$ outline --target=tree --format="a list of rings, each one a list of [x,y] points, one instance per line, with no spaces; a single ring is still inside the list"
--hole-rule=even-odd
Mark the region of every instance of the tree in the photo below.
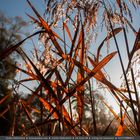
[[[25,26],[27,23],[20,17],[9,18],[5,16],[1,11],[0,13],[0,54],[3,53],[3,50],[20,41],[22,37],[21,32],[21,27]],[[8,57],[2,61],[0,61],[0,99],[4,97],[6,95],[14,92],[12,88],[12,84],[8,84],[11,83],[16,75],[16,69],[10,65],[8,64],[14,64],[15,62],[15,58],[19,56],[16,55],[13,55]],[[9,131],[9,130],[11,123],[10,121],[11,117],[10,111],[6,112],[3,118],[2,116],[0,119],[1,128],[0,126],[0,134],[2,135],[6,135]],[[7,101],[3,103],[0,107],[0,112],[2,112],[8,107],[8,103],[12,100],[12,94]]]

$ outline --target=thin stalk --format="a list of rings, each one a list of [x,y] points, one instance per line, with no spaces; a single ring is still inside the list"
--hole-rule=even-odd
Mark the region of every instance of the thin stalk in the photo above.
[[[134,89],[135,93],[136,100],[138,108],[138,126],[139,124],[138,129],[139,133],[140,131],[140,124],[139,126],[140,122],[140,104],[137,90],[136,86],[136,82],[135,81],[133,68],[130,68],[131,76]],[[123,21],[121,19],[122,23],[123,31],[125,40],[127,53],[128,59],[130,62],[130,56],[129,58],[130,54],[128,42],[126,31],[123,25]]]
[[[140,122],[140,104],[137,90],[136,85],[135,79],[134,76],[133,68],[130,68],[132,81],[135,93],[136,100],[138,109],[138,118],[139,124],[138,122],[139,127],[138,125],[138,131],[140,135],[140,124],[139,126]],[[128,43],[128,41],[125,29],[123,26],[123,30],[126,44],[128,58],[130,62],[130,56],[129,58],[130,55]]]
[[[63,41],[64,45],[64,49],[65,55],[67,53],[66,46],[66,39],[65,35],[64,22],[64,17],[63,20],[63,31],[64,43]]]
[[[69,97],[69,102],[70,112],[71,124],[73,127],[73,115],[72,110],[71,101]],[[68,92],[69,90],[69,83],[68,85]]]
[[[107,13],[108,18],[111,30],[112,30],[113,36],[115,43],[116,48],[118,52],[120,62],[122,69],[126,84],[127,87],[130,100],[130,102],[133,113],[136,125],[137,125],[137,130],[139,128],[138,123],[138,122],[137,118],[135,114],[136,114],[133,103],[132,98],[130,91],[130,88],[128,83],[127,76],[126,76],[124,67],[121,55],[119,48],[118,43],[116,39],[112,24],[110,18],[110,16],[105,4],[104,0],[103,1],[103,3],[105,7],[105,9]],[[140,132],[139,133],[140,135]]]
[[[15,132],[16,118],[16,105],[14,101],[13,106],[13,115],[12,124],[10,130],[10,135],[13,136],[14,136]]]
[[[40,121],[42,124],[43,120],[43,105],[41,101],[40,103],[40,108],[41,112]],[[43,127],[41,127],[41,132],[40,130],[41,137],[43,134]],[[40,93],[40,97],[42,97],[42,89],[41,87]]]
[[[85,47],[85,43],[84,41],[85,37],[84,30],[84,25],[82,23],[82,17],[80,12],[81,23],[82,33],[82,40],[81,44],[82,42],[81,47],[79,59],[81,64],[82,63],[84,66],[86,53]],[[80,113],[80,125],[81,137],[83,133],[81,132],[83,132],[82,127],[83,127],[82,124],[83,118],[83,114]],[[85,93],[82,87],[82,90],[79,92],[80,96],[81,100],[80,98],[81,102],[80,100],[81,103],[83,99],[84,100],[84,95]],[[84,78],[85,72],[83,70],[79,69],[80,76],[81,76],[80,80],[82,80]],[[82,107],[81,105],[81,109],[84,110],[84,104],[83,105]],[[84,101],[82,102],[84,103]]]
[[[58,109],[62,115],[62,117],[59,117],[59,132],[62,137],[63,134],[63,128],[61,128],[61,122],[63,122],[63,116],[62,109],[62,105],[60,105]],[[62,97],[61,96],[61,92],[58,86],[57,86],[56,89],[58,100],[58,102],[60,102]],[[58,85],[59,81],[57,78],[57,85]],[[63,126],[62,125],[62,127],[63,127]]]
[[[102,135],[102,136],[106,136],[105,135],[107,132],[112,123],[116,118],[114,117],[110,122],[109,124],[106,128]]]
[[[64,17],[63,19],[63,33],[64,43],[63,41],[64,45],[64,50],[65,54],[67,54],[66,45],[66,39],[64,26]],[[68,66],[67,60],[65,66],[67,70],[67,64]]]
[[[89,87],[90,96],[90,100],[92,112],[93,124],[94,131],[93,129],[93,131],[95,136],[97,136],[97,131],[96,118],[95,110],[94,106],[95,106],[92,95],[91,84],[89,79],[88,83],[90,88]]]
[[[72,110],[71,101],[69,97],[69,103],[70,111],[71,125],[73,128],[73,123]],[[64,24],[63,25],[63,30],[64,44],[64,48],[65,54],[67,54],[66,45],[66,40],[65,33]],[[66,65],[65,66],[67,71],[68,71],[68,64],[66,60]],[[68,85],[68,91],[69,89],[69,83]],[[64,23],[64,18],[63,17],[63,21]],[[66,77],[67,75],[67,74],[66,72]]]
[[[109,93],[111,94],[114,99],[115,101],[116,99],[116,103],[118,101],[119,102],[118,105],[121,104],[121,101],[117,95],[118,94],[115,94],[115,91],[110,89],[108,89]],[[132,120],[126,109],[123,104],[122,102],[122,106],[123,108],[126,113],[128,119],[134,128],[136,128],[133,122],[132,121]],[[113,95],[114,95],[114,96],[113,97]],[[115,99],[114,97],[115,96]]]
[[[90,101],[92,114],[93,124],[93,133],[96,137],[97,135],[97,128],[95,116],[95,110],[94,106],[95,106],[92,95],[91,83],[89,79],[88,82],[90,95]],[[86,64],[88,68],[88,64],[86,60]]]
[[[136,102],[137,100],[138,112],[138,127],[137,125],[138,129],[138,133],[140,134],[140,104],[137,90],[136,85],[136,81],[135,83],[133,68],[130,68],[132,81],[135,92]],[[129,58],[130,54],[129,47],[126,31],[124,25],[124,23],[122,19],[121,22],[123,30],[125,41],[127,53],[127,55],[130,62],[130,56]],[[123,17],[123,13],[121,5],[121,0],[120,3],[120,11],[121,17]]]
[[[80,118],[80,134],[82,137],[83,132],[82,131],[82,119],[80,115],[81,120]]]

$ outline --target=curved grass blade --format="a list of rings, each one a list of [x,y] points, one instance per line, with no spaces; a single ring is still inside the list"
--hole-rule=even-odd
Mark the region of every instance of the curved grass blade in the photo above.
[[[114,90],[115,90],[120,97],[128,104],[128,100],[126,96],[124,95],[120,89],[119,89],[109,81],[108,81],[104,75],[101,70],[96,73],[98,74],[95,74],[94,78],[96,79],[108,87],[111,91]],[[92,59],[88,56],[88,58],[90,62],[93,66],[93,67],[97,66],[98,63]],[[118,96],[114,93],[116,92],[112,92],[115,97],[116,97]],[[120,102],[119,98],[115,98],[118,99],[119,103]]]
[[[39,99],[43,104],[47,110],[49,110],[50,113],[49,118],[52,114],[54,118],[57,119],[61,118],[62,120],[62,117],[59,111],[60,110],[56,110],[58,109],[54,107],[49,103],[45,100],[43,98],[39,97]],[[64,120],[66,120],[64,122],[68,128],[70,126],[71,129],[72,127],[70,123],[70,121],[71,121],[69,116],[65,108],[64,107],[63,105],[62,108],[62,112],[64,116]],[[77,133],[73,128],[71,131],[75,136],[75,133]]]
[[[89,56],[87,57],[94,68],[95,67],[98,65],[98,62],[95,61],[90,57]],[[97,75],[101,77],[103,78],[101,79],[106,79],[103,73],[101,72],[103,71],[98,71]]]
[[[127,73],[129,68],[131,64],[131,59],[132,61],[133,56],[137,50],[138,51],[140,48],[140,27],[139,30],[137,34],[136,38],[132,51],[130,53],[129,57],[129,61],[126,72]]]
[[[17,82],[20,83],[31,81],[36,80],[38,79],[30,78],[25,78],[27,79],[23,79],[19,81]]]
[[[114,116],[115,118],[118,122],[119,124],[121,122],[121,118],[117,115],[111,107],[109,107],[109,105],[102,100],[102,102],[110,111]],[[124,124],[124,128],[125,127],[133,134],[131,135],[135,135],[133,131],[130,131],[132,130],[128,127],[126,127],[128,126]]]
[[[99,60],[100,52],[105,42],[113,37],[113,33],[111,31],[108,36],[102,41],[98,48],[97,53],[97,54],[96,58],[97,56],[96,60],[98,63]],[[114,34],[117,35],[121,30],[122,32],[122,28],[117,28],[115,29],[114,30]]]
[[[72,88],[68,94],[66,96],[60,103],[61,104],[63,104],[69,97],[73,96],[74,93],[79,90],[80,87],[81,89],[81,85],[82,86],[92,77],[102,68],[114,57],[117,52],[114,52],[112,53],[107,56],[100,62],[98,64],[93,70],[89,73],[88,74],[80,83],[74,86],[74,88]],[[82,65],[80,65],[82,64],[72,59],[69,58],[71,57],[66,58],[68,57],[64,57],[64,58],[73,63],[76,63],[74,64],[81,68],[83,68],[86,72],[87,68],[87,67]]]
[[[50,85],[50,84],[47,79],[44,78],[44,77],[37,68],[34,64],[25,53],[23,50],[22,51],[32,66],[36,73],[39,79],[43,84],[49,91],[49,92],[56,101],[58,101],[58,99],[56,95]]]
[[[49,94],[50,92],[53,98],[54,98],[57,103],[58,101],[58,99],[56,95],[51,87],[49,83],[50,82],[46,80],[48,79],[45,79],[36,67],[26,54],[24,52],[24,54],[31,64],[36,72],[41,81],[44,85],[49,91]],[[46,101],[42,99],[44,98],[39,97],[40,100],[49,110],[50,108],[54,110],[53,108],[55,107],[53,107],[49,104],[45,102]],[[59,111],[56,109],[55,111],[55,117],[55,118],[59,119],[57,118],[60,117],[62,118],[60,115]],[[69,123],[70,118],[69,121],[67,117],[66,120],[69,126],[70,125],[70,121]],[[65,113],[65,117],[66,117],[69,115],[66,116],[66,114],[69,114],[67,113],[66,112],[63,108],[64,111],[63,114]],[[52,113],[50,114],[53,114],[54,112]],[[36,95],[38,96],[37,93]],[[57,111],[57,115],[56,113]],[[59,113],[59,116],[58,115]]]
[[[36,19],[30,15],[26,13],[28,17],[32,19],[33,21],[41,27],[42,27],[42,24]],[[63,42],[63,41],[59,36],[59,35],[52,31],[54,36]]]
[[[60,46],[55,38],[53,31],[51,29],[48,24],[40,15],[37,11],[33,6],[29,0],[27,0],[28,3],[36,15],[40,21],[40,22],[48,34],[50,38],[52,41],[52,42],[60,54],[63,54],[63,52]]]
[[[80,25],[80,22],[78,21],[77,27],[75,32],[74,37],[72,41],[72,44],[70,48],[71,48],[69,54],[72,57],[72,53],[73,53],[74,48],[76,40],[77,39],[78,33],[79,32],[79,25]],[[78,41],[78,44],[79,44],[80,41],[81,35],[79,36],[79,41]],[[81,33],[80,34],[81,34]],[[78,45],[77,46],[78,46]]]
[[[15,45],[7,48],[0,54],[0,60],[2,60],[12,53],[14,51],[19,47],[28,39],[38,34],[45,32],[44,30],[40,30],[42,31],[38,31],[27,37]]]
[[[65,86],[67,86],[67,84],[68,84],[72,74],[73,70],[75,66],[75,64],[70,62],[69,63],[70,65],[67,73],[67,77],[65,82]],[[79,46],[82,40],[82,32],[81,30],[79,37],[78,43],[75,49],[73,58],[76,60],[77,57],[79,52],[80,48]],[[72,56],[74,47],[76,39],[77,34],[78,34],[78,30],[76,31],[77,33],[75,33],[74,40],[73,39],[71,49],[69,54],[71,58]]]
[[[101,70],[97,72],[94,77],[96,79],[102,83],[106,85],[111,89],[114,89],[116,91],[120,92],[120,91],[117,87],[107,80],[102,71]],[[90,57],[88,55],[88,58],[93,67],[96,67],[98,64],[99,63],[95,61]],[[88,71],[87,70],[87,72],[88,72]]]

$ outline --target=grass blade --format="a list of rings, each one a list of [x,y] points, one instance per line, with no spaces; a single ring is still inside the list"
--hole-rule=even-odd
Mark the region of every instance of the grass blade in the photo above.
[[[126,114],[125,112],[124,115],[122,117],[121,122],[119,126],[115,135],[116,136],[122,136],[123,135],[124,127],[124,121]]]
[[[70,41],[72,41],[72,37],[69,29],[66,23],[64,22],[63,21],[63,25],[69,37]]]
[[[97,54],[96,58],[97,56],[96,60],[98,63],[99,60],[100,52],[105,42],[113,37],[113,33],[111,31],[108,36],[102,41],[98,48],[97,53]],[[114,30],[114,35],[116,35],[123,30],[121,29],[123,28],[117,28],[115,29]]]
[[[33,122],[32,118],[29,112],[26,107],[26,106],[22,100],[21,102],[22,106],[27,116],[27,117],[31,124],[32,125],[34,126],[36,135],[39,135],[40,137],[40,132],[39,131]]]
[[[14,51],[19,47],[28,39],[38,34],[45,32],[44,30],[40,30],[42,31],[38,31],[27,37],[15,45],[7,48],[0,54],[0,60],[2,60],[12,53]]]
[[[138,51],[140,48],[140,27],[139,30],[137,34],[136,38],[132,51],[130,53],[129,57],[129,61],[126,72],[128,72],[128,70],[131,64],[131,59],[132,61],[133,56],[137,50]]]
[[[115,119],[116,118],[113,118],[108,125],[102,135],[103,136],[105,136],[108,130],[112,123]]]
[[[88,72],[88,76],[83,79],[79,84],[75,85],[75,87],[71,89],[69,93],[68,92],[67,96],[59,103],[62,104],[70,97],[74,95],[73,94],[81,88],[81,86],[82,86],[92,77],[102,68],[115,56],[116,52],[114,52],[110,54],[103,59],[89,74]],[[82,68],[82,67],[81,63],[79,63],[75,61],[74,62],[70,59],[67,59],[70,61],[74,63],[76,64],[74,65],[76,65],[81,68]],[[87,70],[87,67],[83,66],[83,69]],[[66,56],[65,59],[67,58]]]
[[[1,112],[0,113],[0,117],[4,117],[3,116],[9,109],[9,107],[6,108],[6,109]]]
[[[0,100],[0,104],[1,104],[8,99],[11,95],[11,93],[10,93],[5,96]]]
[[[80,124],[80,128],[81,134],[82,136],[82,120],[84,109],[83,111],[84,107],[84,84],[77,92],[77,103],[79,118]],[[82,25],[82,33],[81,31],[82,35],[81,34],[82,38],[80,46],[81,46],[81,47],[79,51],[80,51],[79,61],[83,66],[85,61],[85,55],[84,57],[85,51],[84,36],[84,30]],[[77,84],[79,84],[84,78],[84,70],[80,68],[78,68],[77,79]]]
[[[48,34],[54,45],[60,54],[63,54],[63,52],[60,46],[55,38],[55,36],[53,32],[47,23],[40,15],[37,11],[33,6],[29,0],[27,0],[28,3],[36,15],[40,21],[40,22]]]

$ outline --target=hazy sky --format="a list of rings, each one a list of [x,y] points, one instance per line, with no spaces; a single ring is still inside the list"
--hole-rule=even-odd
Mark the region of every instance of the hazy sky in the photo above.
[[[25,12],[29,13],[27,12],[32,12],[30,9],[30,8],[26,0],[0,0],[1,4],[0,2],[0,10],[3,11],[6,15],[11,16],[21,16],[26,19],[27,19],[27,17],[25,13]],[[42,0],[30,0],[38,9],[40,13],[44,8],[42,2]]]

